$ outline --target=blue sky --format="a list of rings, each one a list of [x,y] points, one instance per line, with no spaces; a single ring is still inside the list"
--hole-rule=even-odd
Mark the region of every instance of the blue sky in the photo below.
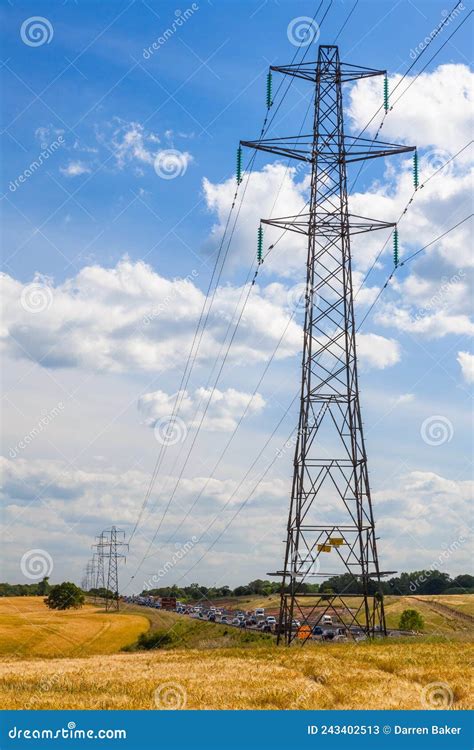
[[[52,560],[52,577],[79,580],[95,534],[114,522],[128,533],[133,529],[160,446],[156,426],[171,412],[234,190],[235,153],[239,139],[258,138],[265,113],[265,80],[269,64],[284,64],[305,53],[288,30],[301,18],[314,16],[319,2],[202,2],[193,4],[122,2],[11,3],[3,5],[2,205],[6,343],[3,376],[6,547],[5,562],[8,580],[29,580],[21,561],[31,548],[46,551]],[[403,570],[434,565],[456,573],[468,570],[468,503],[472,448],[469,417],[472,380],[469,225],[467,221],[399,271],[363,326],[359,344],[362,402],[383,568]],[[140,585],[170,558],[173,568],[162,581],[172,584],[214,544],[192,571],[190,580],[236,584],[281,567],[283,533],[291,479],[291,450],[286,450],[223,536],[215,540],[296,425],[296,407],[290,409],[255,469],[249,469],[297,391],[302,319],[299,311],[288,324],[296,292],[304,278],[304,247],[287,235],[263,266],[218,385],[221,401],[213,401],[152,551],[159,551],[140,568]],[[402,259],[469,216],[470,148],[434,174],[468,143],[472,92],[469,3],[461,3],[423,55],[421,47],[452,9],[442,2],[360,2],[337,40],[343,61],[387,70],[392,88],[414,64],[384,125],[381,138],[419,147],[421,179],[434,178],[416,194],[399,227]],[[203,342],[180,411],[185,439],[167,447],[158,480],[130,551],[128,575],[142,558],[167,503],[196,430],[195,417],[215,376],[215,362],[254,259],[259,218],[297,213],[307,199],[307,173],[259,153],[250,178]],[[349,200],[355,213],[394,222],[412,195],[410,157],[398,156],[364,167]],[[296,80],[277,111],[268,136],[292,135],[309,124],[310,83]],[[346,132],[358,134],[382,102],[382,78],[345,88]],[[319,43],[332,43],[355,3],[324,0],[317,15]],[[390,239],[356,304],[360,321],[392,269]],[[222,445],[231,435],[286,324],[289,331],[215,476],[210,475]],[[388,234],[354,242],[355,287],[359,286]],[[173,557],[177,548],[214,523],[180,562]],[[203,495],[171,544],[167,540],[204,486]],[[156,166],[169,158],[177,176],[167,180]],[[28,22],[39,16],[43,37],[28,37]],[[416,81],[415,77],[443,43],[447,43]],[[317,58],[317,40],[313,41],[306,60]],[[380,112],[367,132],[373,136],[381,119]],[[43,163],[26,173],[44,149]]]

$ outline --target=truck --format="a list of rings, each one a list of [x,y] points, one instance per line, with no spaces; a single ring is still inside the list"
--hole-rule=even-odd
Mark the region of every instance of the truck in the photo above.
[[[161,600],[161,607],[166,610],[170,610],[175,611],[176,609],[177,602],[176,597],[162,597]]]

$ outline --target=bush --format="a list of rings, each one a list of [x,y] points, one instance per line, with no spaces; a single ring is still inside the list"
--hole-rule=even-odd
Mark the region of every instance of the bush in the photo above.
[[[416,610],[412,609],[408,609],[403,611],[400,617],[399,624],[399,630],[424,630],[424,622],[423,618],[420,613]]]
[[[44,602],[50,609],[65,610],[71,608],[75,608],[76,609],[82,607],[85,600],[84,594],[74,583],[68,582],[64,582],[60,584],[53,586],[50,591],[48,597],[44,598]]]
[[[162,630],[158,630],[156,631],[142,633],[139,637],[137,643],[137,649],[141,649],[148,650],[162,648],[174,644],[179,639],[172,631]]]

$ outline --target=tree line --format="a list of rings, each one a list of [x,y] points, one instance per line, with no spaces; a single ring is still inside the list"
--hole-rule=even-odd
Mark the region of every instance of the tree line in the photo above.
[[[444,594],[466,594],[474,593],[474,576],[467,574],[459,575],[453,578],[448,574],[437,570],[423,570],[405,573],[382,582],[382,593],[389,595]],[[140,595],[169,596],[188,601],[197,601],[204,596],[211,600],[220,598],[224,598],[257,595],[264,597],[279,593],[281,589],[281,582],[257,579],[245,585],[240,585],[233,589],[226,585],[219,587],[208,587],[195,583],[182,587],[176,585],[146,590],[142,591]],[[363,592],[361,583],[355,581],[349,573],[329,578],[320,584],[301,583],[298,589],[301,593],[346,593],[358,594]],[[371,581],[369,585],[369,593],[374,593],[378,590],[376,583]]]
[[[453,578],[448,574],[437,570],[422,570],[402,574],[381,583],[383,594],[401,595],[426,594],[467,594],[474,593],[474,576],[467,574],[459,575]],[[240,585],[233,589],[226,585],[219,587],[208,587],[195,583],[182,587],[176,585],[142,591],[141,595],[168,596],[189,601],[197,601],[205,597],[213,599],[257,595],[264,597],[280,593],[281,585],[279,581],[257,579],[245,585]],[[303,593],[350,593],[354,594],[362,593],[362,585],[354,581],[349,573],[329,578],[320,584],[301,583],[298,590]],[[0,597],[13,596],[48,596],[51,589],[50,580],[46,577],[37,583],[25,584],[0,583]],[[86,593],[100,597],[112,594],[104,589],[92,589]],[[375,593],[377,589],[375,582],[370,582],[369,593]]]

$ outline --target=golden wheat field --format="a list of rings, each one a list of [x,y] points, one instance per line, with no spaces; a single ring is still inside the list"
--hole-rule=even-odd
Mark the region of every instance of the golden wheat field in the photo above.
[[[239,643],[236,630],[152,610],[144,616],[131,611],[106,614],[91,606],[63,613],[44,610],[41,599],[0,599],[0,700],[3,708],[68,709],[157,709],[176,707],[194,709],[415,709],[431,707],[434,694],[454,709],[472,708],[474,695],[470,666],[474,660],[474,645],[463,630],[459,639],[429,638],[358,643],[313,643],[304,647],[278,648],[272,642],[255,639]],[[148,628],[169,628],[179,634],[178,641],[165,649],[118,653],[123,646],[132,644]],[[62,655],[55,646],[56,640],[61,644]],[[49,658],[39,655],[42,650]]]
[[[149,627],[148,619],[138,614],[131,614],[124,618],[110,616],[94,606],[86,606],[80,610],[52,611],[47,609],[41,597],[0,597],[0,655],[7,655],[50,658],[115,653],[134,640]]]

